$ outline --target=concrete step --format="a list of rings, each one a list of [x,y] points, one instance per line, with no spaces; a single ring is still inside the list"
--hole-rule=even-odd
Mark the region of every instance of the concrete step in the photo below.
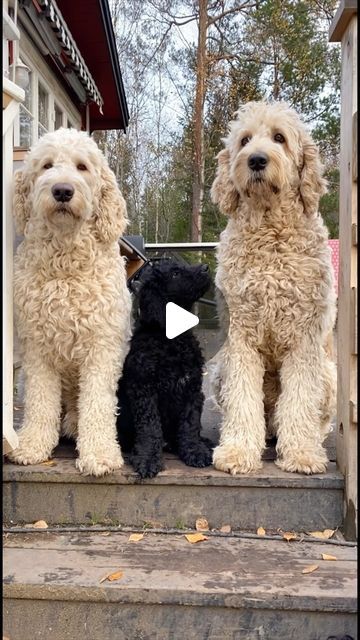
[[[135,543],[129,542],[129,533],[97,533],[84,530],[70,533],[66,532],[7,533],[4,540],[4,587],[3,594],[4,612],[3,633],[12,640],[49,639],[62,640],[111,638],[117,640],[326,640],[330,637],[356,636],[357,587],[356,577],[356,549],[352,547],[305,541],[291,542],[276,540],[210,536],[203,542],[191,545],[183,535],[145,533],[143,539]],[[106,575],[122,571],[121,577],[114,581],[102,580]],[[336,561],[322,560],[322,553],[336,555]],[[317,570],[303,575],[303,569],[316,564]]]
[[[141,527],[153,520],[161,526],[172,527],[192,527],[199,516],[205,516],[211,528],[219,528],[225,524],[230,524],[232,528],[255,531],[260,526],[270,530],[279,529],[301,531],[341,527],[343,517],[343,477],[336,469],[335,463],[330,463],[327,474],[308,476],[283,472],[277,468],[272,460],[266,460],[260,473],[234,477],[213,468],[199,469],[189,468],[169,453],[165,457],[166,469],[153,479],[140,481],[130,466],[126,466],[120,471],[102,478],[84,477],[75,469],[75,450],[73,446],[62,446],[56,450],[52,466],[41,465],[21,466],[5,463],[3,470],[3,513],[5,522],[16,524],[33,522],[42,519],[51,524],[117,524]]]

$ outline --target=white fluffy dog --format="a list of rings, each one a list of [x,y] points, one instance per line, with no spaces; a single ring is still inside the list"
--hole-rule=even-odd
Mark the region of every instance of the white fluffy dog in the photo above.
[[[126,206],[113,174],[96,144],[86,133],[62,128],[41,138],[27,156],[23,169],[15,174],[14,212],[17,231],[25,237],[17,251],[14,270],[14,299],[18,333],[23,352],[23,368],[25,375],[25,408],[23,425],[19,432],[19,447],[9,454],[9,458],[20,464],[36,464],[48,459],[59,440],[63,412],[63,433],[75,437],[79,456],[75,464],[82,473],[99,476],[121,467],[123,460],[116,436],[116,388],[130,339],[130,295],[127,289],[124,262],[119,253],[118,239],[126,227]]]
[[[216,283],[226,299],[229,312],[229,330],[226,342],[219,355],[217,378],[219,386],[219,403],[224,413],[219,445],[214,451],[214,466],[233,474],[251,472],[260,468],[266,433],[277,436],[277,465],[284,470],[309,474],[325,472],[327,462],[326,452],[322,444],[329,430],[336,400],[336,369],[328,354],[336,312],[332,265],[327,231],[318,210],[319,199],[326,189],[317,148],[297,114],[284,103],[249,102],[238,111],[225,141],[225,148],[219,153],[217,174],[211,192],[213,201],[230,218],[219,244]]]

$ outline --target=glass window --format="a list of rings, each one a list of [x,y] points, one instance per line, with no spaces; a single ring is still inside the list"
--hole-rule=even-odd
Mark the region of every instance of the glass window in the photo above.
[[[63,126],[63,112],[57,104],[55,102],[54,112],[55,110],[55,130]]]
[[[32,99],[33,75],[30,71],[29,76],[29,81],[28,85],[25,89],[25,98],[24,102],[20,104],[19,111],[20,128],[19,135],[19,144],[21,148],[29,148],[33,141],[33,136],[32,134],[33,128]]]
[[[38,94],[38,136],[40,137],[47,132],[48,128],[48,111],[49,97],[48,93],[44,87],[39,83]]]

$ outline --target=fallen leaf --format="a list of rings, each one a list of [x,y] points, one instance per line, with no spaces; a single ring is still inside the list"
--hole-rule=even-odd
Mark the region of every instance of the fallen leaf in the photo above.
[[[128,541],[131,542],[137,542],[144,538],[144,534],[142,533],[135,533],[130,535]]]
[[[264,536],[266,533],[265,529],[263,527],[259,527],[257,530],[257,535],[260,536]]]
[[[329,554],[322,553],[322,559],[325,560],[329,561],[333,561],[337,560],[337,557]]]
[[[193,544],[202,541],[208,540],[208,537],[203,535],[202,533],[198,533],[194,534],[189,534],[185,535],[185,537],[188,541],[189,542]]]
[[[33,528],[43,529],[47,529],[48,528],[48,524],[43,520],[40,520],[31,525]]]
[[[315,565],[310,565],[306,567],[302,570],[302,574],[308,574],[313,572],[319,568],[319,565]]]
[[[297,537],[295,533],[291,532],[286,532],[282,534],[283,538],[288,541],[297,539]]]
[[[224,525],[220,528],[220,532],[225,533],[231,533],[232,530],[230,525]]]
[[[208,521],[204,518],[199,518],[196,520],[195,527],[197,531],[207,531],[209,530],[209,526]]]
[[[323,531],[314,531],[308,532],[308,536],[309,534],[310,536],[322,539],[328,539],[332,537],[336,530],[326,529]]]
[[[42,463],[41,464],[41,465],[46,466],[55,466],[58,464],[53,460],[48,460]]]
[[[115,581],[121,579],[123,576],[123,571],[119,571],[115,572],[108,574],[102,578],[101,579],[99,582],[101,583],[105,581],[106,580],[111,581]]]
[[[109,531],[104,531],[106,532],[101,532],[100,535],[105,536],[109,536],[111,532]]]

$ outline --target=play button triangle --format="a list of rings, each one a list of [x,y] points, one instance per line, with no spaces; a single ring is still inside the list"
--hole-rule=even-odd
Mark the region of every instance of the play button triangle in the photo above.
[[[197,325],[199,322],[199,318],[195,315],[191,313],[174,303],[170,302],[166,304],[166,336],[168,339],[172,339]]]

